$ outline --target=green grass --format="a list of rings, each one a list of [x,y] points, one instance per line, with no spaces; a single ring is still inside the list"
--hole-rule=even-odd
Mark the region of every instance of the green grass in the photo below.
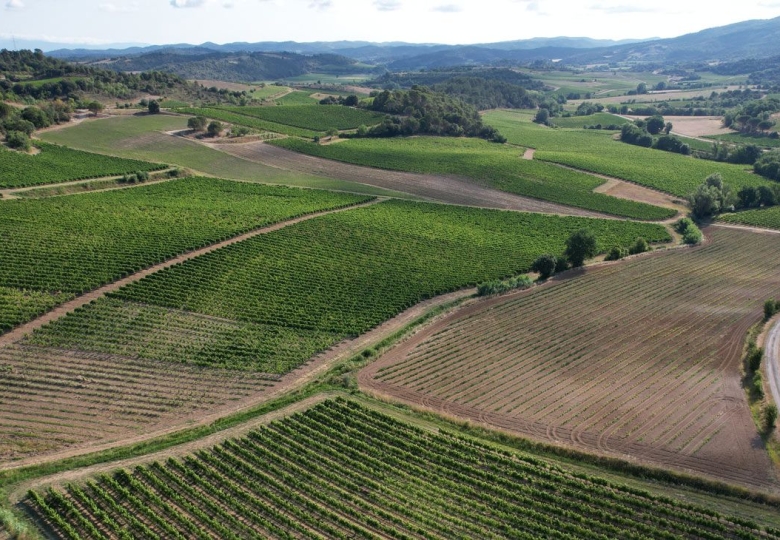
[[[512,143],[537,149],[535,159],[557,163],[634,182],[682,197],[691,193],[711,174],[717,172],[722,174],[724,181],[736,189],[743,186],[767,185],[767,182],[750,173],[746,167],[694,158],[631,145],[613,139],[613,133],[596,130],[577,130],[553,129],[531,123],[526,115],[518,115],[510,111],[492,111],[485,114],[485,122],[499,129]]]
[[[313,91],[294,91],[285,95],[275,100],[278,104],[287,106],[290,105],[311,105],[319,103],[317,99],[310,97],[310,96],[317,91],[311,90]]]
[[[594,188],[604,183],[604,179],[535,160],[522,160],[522,150],[509,145],[499,145],[479,139],[434,137],[415,137],[386,139],[354,139],[332,145],[319,145],[295,139],[274,140],[271,144],[312,155],[362,165],[388,169],[424,173],[448,174],[468,177],[485,185],[508,192],[625,217],[650,220],[663,219],[674,215],[674,211],[592,192]]]
[[[371,126],[380,122],[385,115],[364,110],[337,105],[308,105],[304,106],[226,107],[219,108],[238,114],[252,117],[267,121],[320,132],[333,128],[340,130],[353,129],[363,125]]]
[[[357,183],[287,171],[236,157],[181,137],[171,136],[161,132],[187,129],[187,116],[145,115],[139,116],[117,117],[84,123],[64,129],[40,134],[43,139],[75,148],[128,158],[163,162],[193,170],[201,174],[236,180],[345,191],[370,195],[396,196],[411,199],[411,195]]]
[[[0,296],[0,313],[10,313],[0,326],[16,325],[24,319],[12,313],[32,313],[35,302],[44,306],[63,299],[60,295],[79,294],[189,250],[201,247],[261,226],[319,210],[338,207],[361,201],[366,197],[319,191],[267,186],[203,178],[191,178],[126,189],[34,200],[12,200],[2,202],[0,216],[0,261],[0,286],[13,290]],[[49,302],[45,296],[35,297],[23,291],[37,291],[55,298]]]
[[[52,293],[44,291],[27,290],[16,288],[0,286],[0,333],[6,332],[21,323],[34,318],[48,311],[57,305],[74,297],[73,293]]]
[[[714,141],[723,141],[727,142],[747,145],[750,144],[768,148],[780,148],[780,138],[775,139],[767,136],[762,136],[744,133],[733,132],[733,133],[709,136],[705,137]]]
[[[163,165],[133,160],[117,158],[75,150],[61,146],[37,142],[41,153],[31,155],[6,149],[0,145],[0,188],[11,188],[47,184],[116,175],[138,171],[150,171],[163,168]]]
[[[268,131],[293,136],[308,138],[324,135],[324,131],[316,131],[273,122],[244,114],[240,114],[234,111],[218,108],[206,108],[184,107],[175,111],[182,114],[203,116],[211,120],[215,120],[248,127],[260,131]],[[249,110],[255,110],[260,107],[248,107]]]
[[[727,223],[738,224],[750,226],[780,230],[780,206],[742,211],[736,213],[722,214],[718,220]]]
[[[122,530],[144,538],[155,535],[149,525],[165,532],[164,537],[189,537],[194,534],[234,539],[262,534],[283,537],[315,533],[320,537],[384,537],[469,538],[506,537],[531,539],[566,535],[571,538],[756,538],[761,528],[743,518],[719,514],[708,508],[682,502],[549,464],[532,453],[499,450],[482,441],[445,431],[437,432],[417,427],[352,400],[330,400],[197,453],[98,476],[79,486],[71,484],[47,491],[30,491],[25,502],[65,537],[90,537],[100,533],[95,524],[106,530]]]
[[[290,90],[285,86],[279,86],[268,84],[263,87],[257,86],[253,86],[253,88],[250,92],[250,96],[254,99],[259,100],[271,99]]]
[[[584,116],[560,117],[550,119],[557,127],[564,128],[571,128],[573,129],[600,124],[604,127],[611,125],[616,125],[620,126],[631,121],[609,113],[602,112],[591,115]]]

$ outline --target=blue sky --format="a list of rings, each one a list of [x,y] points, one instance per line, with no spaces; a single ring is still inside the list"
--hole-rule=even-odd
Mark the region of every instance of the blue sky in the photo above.
[[[753,2],[715,2],[711,0],[645,0],[641,2],[624,0],[308,0],[0,0],[0,38],[30,39],[83,44],[132,43],[156,44],[249,41],[330,41],[339,40],[400,41],[432,43],[480,43],[537,37],[570,36],[612,39],[669,37],[750,19],[765,19],[780,16],[780,0],[761,0]]]

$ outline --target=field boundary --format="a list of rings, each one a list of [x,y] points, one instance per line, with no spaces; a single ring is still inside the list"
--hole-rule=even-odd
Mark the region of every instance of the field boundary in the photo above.
[[[227,246],[264,234],[276,231],[289,226],[318,217],[356,208],[372,205],[387,199],[378,197],[367,202],[345,206],[345,207],[307,214],[299,217],[262,227],[217,243],[181,254],[164,262],[149,267],[120,279],[99,287],[70,301],[61,304],[38,318],[18,326],[12,330],[0,336],[0,347],[5,347],[23,338],[26,334],[60,318],[91,302],[119,289],[124,286],[137,281],[149,275],[183,262],[212,252]]]

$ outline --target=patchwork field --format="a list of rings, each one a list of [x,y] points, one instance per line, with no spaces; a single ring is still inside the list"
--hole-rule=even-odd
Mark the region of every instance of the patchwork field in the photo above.
[[[667,252],[622,263],[590,269],[578,276],[508,297],[491,300],[453,314],[416,335],[359,374],[362,388],[551,442],[670,467],[752,487],[777,488],[770,462],[750,415],[741,381],[741,353],[748,328],[761,318],[764,299],[780,296],[780,246],[775,235],[710,227],[711,242],[701,247]]]
[[[522,159],[522,150],[511,146],[494,144],[480,139],[423,137],[384,139],[354,139],[331,145],[319,145],[292,138],[273,141],[269,144],[315,156],[372,167],[420,173],[457,175],[475,180],[484,185],[512,193],[618,216],[648,220],[659,220],[673,216],[675,211],[629,200],[615,198],[592,191],[606,181],[595,176],[545,163]]]
[[[221,107],[220,109],[229,111],[241,115],[254,117],[276,123],[322,132],[332,128],[341,130],[354,129],[362,125],[369,126],[380,122],[385,115],[365,110],[337,105],[297,105],[299,106],[265,107]]]
[[[311,212],[353,204],[367,199],[359,196],[283,187],[274,187],[204,178],[190,178],[126,189],[36,200],[11,200],[0,203],[0,320],[0,331],[5,331],[67,299],[181,253],[216,242],[252,229]]]
[[[151,171],[165,168],[164,165],[148,163],[136,160],[116,158],[93,153],[74,150],[60,146],[38,142],[40,152],[34,156],[6,149],[4,146],[0,146],[0,188],[11,188],[76,180],[120,175],[140,171]]]
[[[285,538],[431,538],[637,538],[759,538],[759,528],[742,519],[716,513],[706,508],[661,497],[549,465],[531,455],[498,451],[481,443],[444,432],[430,433],[356,403],[339,399],[329,401],[203,451],[44,490],[31,491],[23,502],[59,538]]]
[[[717,172],[721,174],[725,182],[733,187],[768,185],[768,181],[754,175],[744,166],[699,159],[628,144],[613,139],[614,132],[595,130],[576,130],[554,129],[532,123],[530,116],[509,111],[490,111],[484,115],[485,122],[497,128],[511,143],[536,149],[535,159],[556,163],[633,182],[683,197],[691,193],[711,174]]]
[[[176,109],[176,113],[199,116],[203,116],[211,120],[216,120],[246,127],[261,131],[268,131],[298,137],[302,137],[310,139],[316,136],[324,135],[324,131],[317,131],[269,121],[260,118],[223,109],[206,107],[205,108],[184,107]]]
[[[396,201],[391,201],[318,217],[240,242],[152,274],[41,327],[16,345],[24,350],[43,351],[38,361],[34,353],[28,361],[50,366],[49,356],[67,353],[78,357],[96,355],[105,359],[108,373],[114,368],[110,358],[137,359],[142,366],[152,362],[195,369],[191,366],[250,371],[273,379],[290,372],[340,340],[363,333],[425,299],[484,281],[525,271],[541,252],[560,252],[569,233],[586,225],[596,232],[603,247],[630,244],[638,236],[661,241],[670,240],[666,231],[660,225],[526,214]],[[33,410],[40,397],[22,385],[7,388],[0,410]],[[68,385],[40,385],[50,399],[67,400],[71,389]],[[101,424],[111,420],[97,414],[91,437],[102,440]],[[47,442],[49,433],[29,431],[27,443],[35,449],[37,437]],[[123,396],[128,411],[143,404],[141,397]],[[24,364],[8,358],[9,374]],[[60,422],[68,426],[68,418],[83,414],[63,412]]]

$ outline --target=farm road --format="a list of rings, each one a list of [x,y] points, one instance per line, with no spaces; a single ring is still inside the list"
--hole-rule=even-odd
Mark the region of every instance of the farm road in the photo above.
[[[368,202],[343,208],[308,214],[300,217],[259,228],[235,237],[192,251],[185,253],[159,264],[151,266],[145,269],[121,279],[102,286],[94,290],[62,304],[38,318],[17,327],[4,335],[0,335],[0,348],[9,345],[21,339],[27,334],[50,322],[54,321],[99,298],[124,286],[137,281],[151,274],[169,267],[259,235],[269,233],[317,217],[361,207],[372,205],[386,199],[378,198]]]
[[[769,330],[765,340],[764,348],[766,363],[766,367],[770,389],[774,403],[780,405],[780,319],[777,319]]]
[[[604,214],[517,195],[482,186],[473,182],[449,176],[400,172],[361,166],[305,155],[257,141],[240,144],[230,144],[206,145],[234,156],[281,169],[359,183],[407,193],[443,203],[489,208],[585,217],[616,218]]]

